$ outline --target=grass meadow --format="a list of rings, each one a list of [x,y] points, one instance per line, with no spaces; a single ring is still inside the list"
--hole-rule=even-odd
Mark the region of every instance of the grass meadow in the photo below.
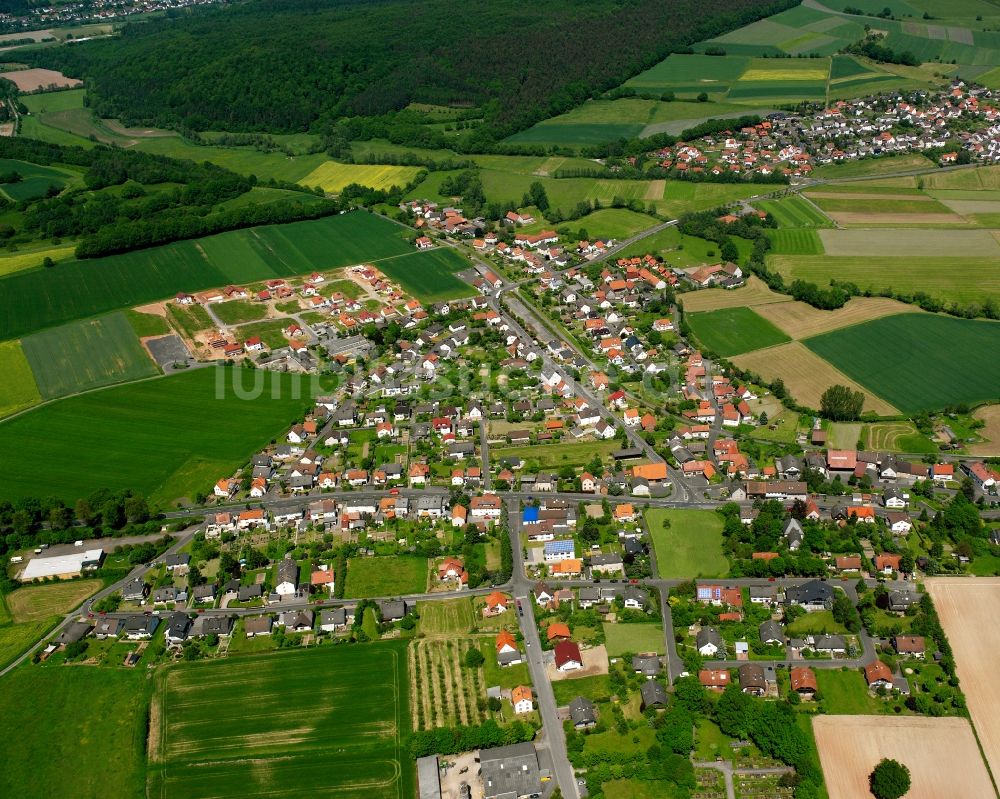
[[[791,339],[774,325],[749,308],[738,307],[693,314],[686,317],[688,323],[703,346],[722,356],[729,356],[757,350],[787,342]]]
[[[406,644],[398,641],[347,647],[325,647],[192,663],[160,672],[151,711],[149,798],[215,799],[332,794],[349,799],[406,799],[414,794],[414,769],[402,741],[409,724]]]
[[[0,372],[3,376],[3,380],[0,384],[0,417],[4,417],[38,404],[42,399],[31,368],[25,356],[20,341],[12,341],[0,342]]]
[[[814,205],[798,195],[792,195],[781,199],[761,201],[756,204],[759,209],[771,215],[781,228],[817,228],[832,227],[832,222]]]
[[[609,657],[618,657],[628,653],[636,654],[653,652],[659,654],[663,654],[665,650],[665,640],[662,625],[658,623],[605,623],[603,627],[607,650]]]
[[[42,398],[48,400],[111,384],[136,380],[156,375],[160,372],[139,342],[134,330],[123,312],[117,312],[106,316],[74,322],[27,336],[21,342]]]
[[[212,310],[219,320],[225,324],[233,325],[262,320],[267,316],[267,306],[247,300],[231,300],[229,301],[215,304]]]
[[[644,516],[654,545],[659,576],[664,579],[706,577],[717,577],[725,575],[730,567],[722,551],[722,538],[723,520],[713,511],[678,509],[647,509]]]
[[[771,252],[777,254],[802,255],[824,255],[824,246],[822,241],[815,230],[810,229],[780,228],[767,230],[767,235],[771,242]]]
[[[1000,383],[1000,359],[986,355],[1000,350],[1000,322],[977,321],[932,314],[902,314],[882,318],[810,338],[804,342],[811,350],[872,391],[905,412],[932,410],[959,403],[973,404],[996,400]]]
[[[428,561],[424,558],[405,556],[388,556],[376,558],[349,558],[344,596],[355,598],[388,597],[422,593],[427,590],[428,572]]]
[[[102,799],[113,796],[123,799],[144,799],[145,791],[146,678],[140,670],[102,669],[83,667],[49,668],[21,668],[4,677],[4,690],[0,692],[0,710],[5,742],[5,766],[0,772],[0,794],[7,796],[71,796],[77,799]]]
[[[168,297],[179,291],[192,292],[225,285],[326,270],[413,252],[404,239],[405,229],[374,214],[356,212],[315,220],[240,230],[102,258],[65,262],[52,269],[20,272],[0,278],[0,338],[10,338],[65,322]]]
[[[234,369],[205,368],[149,381],[114,387],[54,402],[0,424],[0,450],[12,454],[13,467],[0,486],[0,500],[37,495],[39,485],[46,485],[46,493],[71,502],[100,488],[118,489],[131,488],[153,498],[154,504],[167,504],[209,489],[219,476],[228,475],[254,451],[279,435],[310,406],[305,383],[288,376]],[[232,388],[233,377],[241,380],[248,390],[259,380],[264,392],[257,399],[240,399]],[[45,457],[17,457],[13,453],[45,452]],[[216,397],[217,375],[225,389],[222,398]],[[294,387],[299,386],[299,397],[292,396]]]

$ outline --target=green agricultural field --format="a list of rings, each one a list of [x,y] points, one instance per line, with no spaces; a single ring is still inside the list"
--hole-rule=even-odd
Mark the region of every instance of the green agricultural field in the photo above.
[[[686,318],[695,335],[704,347],[722,356],[730,356],[765,348],[790,341],[789,337],[772,324],[748,308],[739,307],[706,312],[689,314]]]
[[[0,342],[0,374],[4,375],[0,387],[0,417],[7,416],[39,403],[41,398],[34,376],[19,341]]]
[[[0,668],[5,667],[14,661],[36,643],[61,620],[62,616],[51,616],[38,620],[0,625]]]
[[[44,243],[39,246],[20,248],[15,252],[0,252],[0,277],[19,271],[41,267],[45,258],[49,257],[56,263],[72,259],[75,253],[75,245],[67,245],[55,247]]]
[[[678,180],[666,182],[662,203],[657,203],[657,211],[676,218],[686,212],[710,209],[759,194],[771,192],[775,187],[762,184],[745,183],[727,184],[717,184]]]
[[[428,573],[428,564],[427,559],[409,556],[381,556],[365,558],[349,558],[344,596],[354,598],[387,597],[424,593],[427,589]]]
[[[457,273],[471,267],[469,263],[455,248],[445,246],[423,251],[411,252],[400,257],[389,258],[377,263],[378,268],[389,278],[399,282],[403,290],[424,302],[431,303],[473,296],[475,288],[460,279]]]
[[[158,374],[159,370],[140,344],[132,327],[124,313],[118,312],[110,315],[71,323],[27,336],[21,342],[42,397],[47,400],[62,397],[106,385],[137,380]]]
[[[233,325],[262,320],[267,316],[267,309],[265,305],[245,300],[232,300],[213,305],[212,311],[224,324]]]
[[[767,235],[771,242],[771,252],[777,254],[800,255],[822,255],[824,251],[823,244],[816,231],[812,229],[780,228],[768,230]]]
[[[398,641],[347,647],[330,647],[246,656],[187,664],[159,673],[154,698],[148,796],[199,799],[235,797],[289,797],[307,794],[340,796],[346,799],[409,799],[415,791],[414,769],[404,744],[404,732],[410,728],[406,644]],[[236,712],[219,712],[228,707]]]
[[[646,523],[654,545],[659,576],[664,579],[725,576],[730,566],[722,551],[722,536],[723,522],[720,516],[712,511],[677,509],[647,509],[645,513]]]
[[[960,403],[973,404],[996,400],[1000,377],[1000,358],[984,357],[984,353],[996,353],[1000,344],[1000,322],[976,321],[931,314],[899,314],[845,328],[808,339],[804,342],[807,347],[871,391],[905,412],[936,409]]]
[[[557,469],[563,466],[583,466],[590,463],[595,456],[607,460],[611,453],[620,448],[615,441],[598,441],[596,442],[575,442],[528,446],[491,448],[490,452],[491,460],[495,458],[498,462],[506,457],[517,457],[527,464],[536,464],[543,469]]]
[[[832,227],[832,223],[815,205],[798,195],[792,195],[781,199],[761,201],[755,204],[760,210],[770,214],[781,228],[817,228]]]
[[[914,197],[910,199],[900,199],[885,197],[877,199],[873,198],[827,198],[813,195],[809,198],[822,211],[828,213],[856,213],[877,215],[882,214],[949,214],[952,210],[941,203],[926,197]]]
[[[618,657],[628,653],[636,654],[654,652],[658,654],[663,654],[665,650],[665,640],[663,628],[660,623],[605,623],[603,626],[607,650],[609,657]]]
[[[305,176],[299,182],[309,187],[318,186],[328,193],[336,194],[349,184],[357,184],[370,187],[377,190],[388,190],[394,186],[402,188],[412,182],[421,171],[420,167],[345,164],[332,161],[327,161]]]
[[[638,92],[662,93],[671,90],[679,96],[688,95],[694,96],[702,92],[710,94],[724,94],[746,69],[751,59],[738,57],[717,57],[701,55],[679,55],[675,54],[642,73],[626,81],[625,86],[633,88]]]
[[[622,208],[610,208],[596,211],[571,223],[572,229],[586,231],[588,239],[613,239],[620,240],[628,238],[642,231],[655,225],[659,222],[652,217]]]
[[[79,799],[103,799],[110,797],[133,799],[145,798],[146,675],[140,670],[75,667],[56,668],[32,667],[19,669],[4,678],[4,690],[0,692],[0,714],[5,742],[5,768],[0,769],[0,795],[41,797],[56,794]],[[30,698],[31,723],[23,723]],[[115,766],[107,767],[111,751]],[[72,714],[65,711],[69,706],[77,708]]]
[[[31,585],[20,588],[7,595],[5,601],[15,623],[48,621],[55,617],[62,616],[77,607],[88,597],[103,587],[103,581],[95,579],[77,580],[41,585]]]
[[[193,292],[221,286],[337,268],[414,252],[404,239],[405,229],[376,215],[362,211],[315,220],[252,228],[101,258],[66,262],[52,269],[16,273],[0,279],[0,338],[10,338],[57,324],[168,297],[179,291]]]
[[[1000,300],[1000,258],[945,256],[924,257],[871,255],[861,256],[800,255],[796,256],[776,254],[767,257],[768,266],[790,280],[801,279],[826,287],[832,279],[851,282],[863,290],[877,292],[890,287],[893,291],[911,294],[921,292],[946,302],[969,303],[980,303],[987,299]],[[890,231],[894,235],[899,231]]]
[[[0,450],[9,453],[46,452],[45,458],[16,456],[0,487],[0,500],[39,495],[39,485],[46,485],[45,493],[71,502],[100,488],[133,489],[165,504],[209,489],[220,476],[229,475],[255,451],[277,437],[310,406],[307,383],[292,376],[230,368],[205,368],[59,400],[0,424]],[[233,382],[242,383],[244,399],[235,393]],[[262,387],[258,397],[253,386]]]

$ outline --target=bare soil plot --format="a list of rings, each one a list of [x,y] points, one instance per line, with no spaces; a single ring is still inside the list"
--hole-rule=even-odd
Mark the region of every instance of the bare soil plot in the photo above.
[[[982,436],[988,440],[986,442],[968,446],[971,454],[982,456],[995,456],[1000,455],[1000,405],[990,405],[977,409],[973,414],[976,419],[982,419],[985,423],[985,427],[979,431]]]
[[[757,306],[769,303],[787,302],[787,296],[773,291],[761,280],[755,276],[751,276],[745,286],[735,289],[712,288],[683,294],[682,300],[685,312],[690,313],[746,306],[757,310]]]
[[[546,665],[546,674],[552,682],[609,674],[609,663],[606,646],[602,645],[580,650],[583,663],[581,669],[563,672],[557,669],[552,661]]]
[[[57,71],[38,68],[20,70],[0,73],[0,77],[8,79],[16,85],[21,92],[33,92],[49,88],[69,88],[83,86],[82,81],[74,78],[70,78]]]
[[[786,387],[799,402],[811,408],[819,408],[821,395],[830,386],[836,384],[844,385],[865,395],[864,410],[870,410],[880,415],[894,415],[899,413],[892,405],[868,391],[800,343],[796,341],[734,357],[730,360],[739,367],[755,372],[769,381],[779,377],[784,381]]]
[[[980,755],[971,726],[964,718],[944,718],[822,715],[813,719],[813,729],[830,799],[871,799],[868,776],[882,758],[896,759],[907,766],[911,773],[911,786],[906,799],[939,799],[950,796],[987,798],[995,795],[991,780]]]
[[[967,230],[944,233],[931,229],[880,230],[876,233],[863,229],[826,229],[817,231],[827,256],[910,256],[921,257],[936,256],[997,257],[1000,253],[1000,245],[989,230]]]
[[[861,227],[911,225],[915,226],[922,225],[969,225],[968,221],[956,214],[934,213],[892,213],[876,214],[860,212],[826,212],[828,216],[840,225],[853,225]]]
[[[829,331],[898,313],[922,312],[918,307],[887,298],[856,297],[848,301],[842,308],[832,311],[821,310],[799,301],[791,301],[768,304],[753,308],[755,312],[769,321],[794,339],[803,339]]]
[[[996,678],[995,657],[1000,648],[1000,630],[996,623],[1000,610],[1000,578],[963,578],[942,577],[927,579],[926,584],[954,653],[958,674],[983,751],[993,773],[1000,774],[1000,683]],[[965,792],[950,790],[939,795],[988,796],[987,792]],[[946,770],[955,775],[963,773],[954,763]]]
[[[992,200],[981,200],[953,199],[942,197],[938,200],[956,213],[964,216],[977,214],[1000,213],[1000,201]]]

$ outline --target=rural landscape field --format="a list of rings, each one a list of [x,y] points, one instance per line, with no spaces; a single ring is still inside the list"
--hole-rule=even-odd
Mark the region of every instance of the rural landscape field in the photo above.
[[[7,3],[0,17],[0,540],[0,732],[5,740],[0,795],[33,799],[289,799],[307,796],[377,799],[1000,799],[1000,693],[993,675],[1000,582],[1000,8],[998,0],[602,0],[475,3],[305,0],[149,0],[140,5]]]

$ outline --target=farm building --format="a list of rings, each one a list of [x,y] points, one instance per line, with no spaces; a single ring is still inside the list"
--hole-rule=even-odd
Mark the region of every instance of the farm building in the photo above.
[[[25,582],[50,578],[68,579],[81,576],[84,571],[98,569],[104,559],[104,553],[100,548],[66,555],[39,558],[34,558],[29,561],[22,574],[20,579]]]

